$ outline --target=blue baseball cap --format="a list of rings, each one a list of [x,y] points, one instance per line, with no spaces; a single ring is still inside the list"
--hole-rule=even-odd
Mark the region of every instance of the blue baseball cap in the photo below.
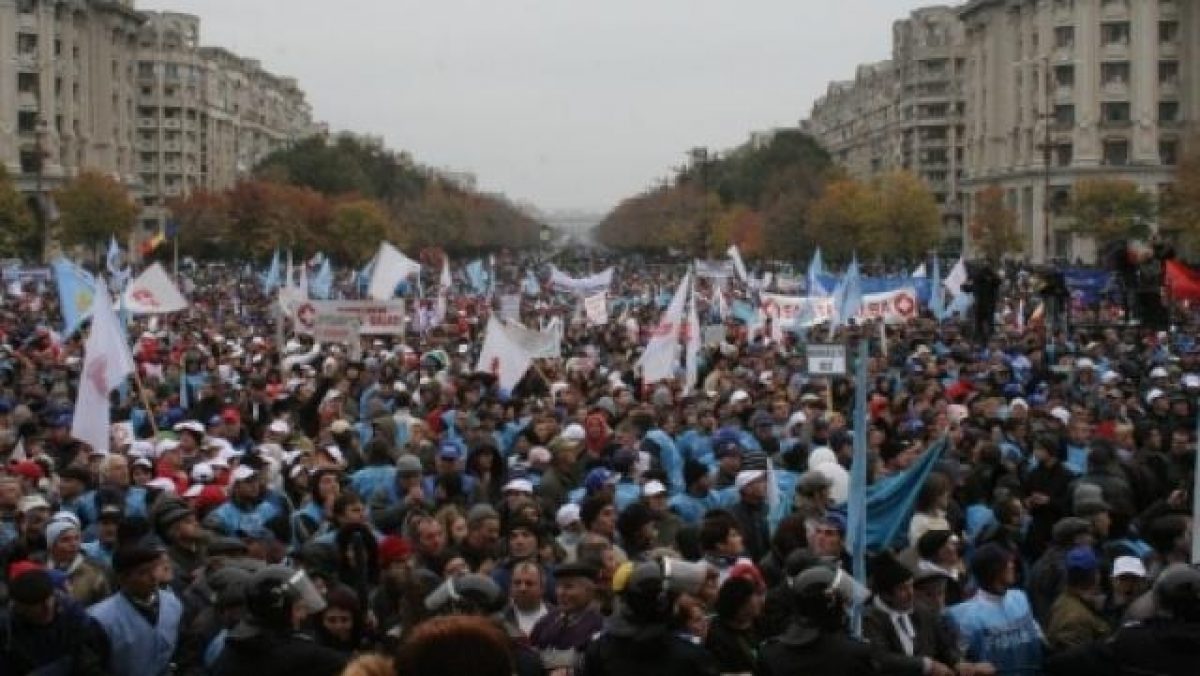
[[[589,494],[599,490],[604,486],[613,483],[617,480],[618,476],[607,468],[602,467],[598,467],[589,471],[584,480],[585,489]]]
[[[1075,570],[1087,572],[1097,571],[1099,564],[1098,558],[1092,548],[1088,546],[1078,546],[1071,549],[1067,554],[1065,561],[1065,567],[1069,570]]]
[[[835,528],[844,535],[847,530],[847,522],[845,516],[838,512],[829,511],[821,520],[821,524],[830,527]]]
[[[737,429],[730,427],[724,427],[717,431],[712,438],[714,455],[719,458],[736,453],[740,454],[743,449],[741,439],[740,433]]]
[[[439,447],[438,456],[439,458],[445,460],[452,460],[456,461],[461,459],[463,455],[460,445],[452,442],[445,442]]]

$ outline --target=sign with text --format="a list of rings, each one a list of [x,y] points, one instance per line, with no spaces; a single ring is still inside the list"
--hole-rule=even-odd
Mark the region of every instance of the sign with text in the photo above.
[[[823,344],[809,344],[806,348],[806,355],[809,375],[845,375],[847,371],[846,349],[845,345]]]
[[[297,333],[309,335],[313,334],[318,316],[331,315],[358,318],[360,326],[359,332],[363,335],[402,335],[405,328],[405,303],[401,298],[384,301],[357,300],[335,301],[304,301],[297,309],[294,316]]]
[[[346,314],[326,313],[316,315],[311,335],[314,341],[325,343],[353,344],[359,341],[361,322],[358,317]]]

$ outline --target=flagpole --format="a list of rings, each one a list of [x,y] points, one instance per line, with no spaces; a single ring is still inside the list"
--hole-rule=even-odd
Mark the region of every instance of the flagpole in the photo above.
[[[159,431],[152,408],[140,375],[137,365],[136,364],[132,372],[135,383],[139,391],[141,401],[147,412],[147,417],[151,426],[153,436],[157,437]]]
[[[859,341],[855,364],[855,393],[853,416],[853,458],[850,470],[850,492],[847,517],[851,551],[853,576],[859,584],[866,586],[866,497],[867,453],[866,432],[867,426],[866,403],[868,341],[864,338]],[[855,636],[861,637],[862,607],[861,601],[856,598],[852,615],[852,626]]]

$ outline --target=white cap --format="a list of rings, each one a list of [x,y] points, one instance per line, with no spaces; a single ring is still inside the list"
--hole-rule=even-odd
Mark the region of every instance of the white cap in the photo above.
[[[797,425],[802,425],[807,423],[807,415],[802,411],[797,411],[792,413],[787,422],[786,428],[791,428]]]
[[[1182,383],[1185,388],[1192,389],[1200,389],[1200,375],[1194,374],[1187,374],[1182,378]]]
[[[179,441],[172,439],[163,439],[158,441],[155,447],[156,457],[158,457],[169,451],[174,450],[179,446]]]
[[[512,491],[528,494],[533,494],[533,484],[527,479],[517,478],[511,480],[503,486],[502,492],[508,492]]]
[[[334,445],[323,446],[322,450],[333,460],[335,464],[341,465],[345,463],[345,458],[340,448]]]
[[[743,390],[735,390],[730,397],[730,402],[735,402],[748,401],[750,398],[749,394]]]
[[[268,427],[269,432],[282,435],[286,435],[290,433],[290,426],[284,420],[273,420]]]
[[[173,430],[178,433],[185,431],[190,431],[202,435],[205,433],[205,426],[196,420],[187,420],[174,425]]]
[[[154,488],[173,495],[176,493],[176,487],[173,481],[164,477],[160,477],[150,481],[145,485],[149,488]]]
[[[1132,556],[1122,556],[1115,559],[1112,572],[1112,577],[1115,578],[1124,575],[1130,575],[1142,578],[1147,577],[1147,572],[1143,561],[1139,558]]]
[[[1169,377],[1168,371],[1164,367],[1158,366],[1150,370],[1149,376],[1151,378],[1165,378]]]
[[[536,446],[531,448],[528,454],[528,461],[532,464],[546,464],[552,461],[552,455],[546,447],[542,446]]]
[[[205,484],[212,483],[215,479],[215,471],[212,464],[205,462],[194,465],[191,472],[191,478],[193,482],[200,484]]]
[[[645,497],[651,497],[663,494],[667,492],[666,487],[659,481],[655,480],[651,480],[642,487],[642,495]]]
[[[1146,400],[1147,404],[1151,404],[1158,398],[1165,396],[1165,392],[1162,390],[1157,388],[1153,388],[1147,392],[1146,396]]]
[[[256,474],[255,470],[245,465],[240,465],[232,472],[232,478],[235,482],[249,479],[257,475]]]
[[[1103,373],[1101,377],[1101,382],[1104,384],[1113,384],[1119,382],[1121,379],[1120,373],[1110,370]]]
[[[1091,370],[1095,368],[1095,364],[1093,360],[1089,358],[1085,357],[1079,357],[1075,362],[1075,367],[1078,369],[1084,369]]]
[[[1058,420],[1065,425],[1069,425],[1071,420],[1071,414],[1067,409],[1061,406],[1053,408],[1050,412],[1050,415]]]
[[[562,437],[567,440],[573,442],[580,442],[586,439],[586,433],[582,425],[576,423],[568,424],[561,434]]]
[[[564,529],[580,521],[580,505],[573,503],[567,503],[558,509],[555,518],[556,523],[560,528]]]
[[[130,444],[129,455],[132,457],[153,457],[156,455],[154,443],[148,440],[135,440]]]
[[[735,479],[735,487],[739,491],[757,480],[765,478],[766,474],[765,470],[744,470],[738,472]]]
[[[18,503],[17,509],[18,513],[24,513],[36,509],[45,509],[49,510],[51,506],[44,496],[37,494],[32,494],[21,497]]]
[[[1030,409],[1029,408],[1029,403],[1023,398],[1018,397],[1013,399],[1010,403],[1010,409],[1020,407],[1026,410]]]

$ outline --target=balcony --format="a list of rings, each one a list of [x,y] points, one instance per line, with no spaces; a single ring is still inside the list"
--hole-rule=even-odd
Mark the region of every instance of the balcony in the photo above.
[[[1127,41],[1117,41],[1101,44],[1100,55],[1102,59],[1110,59],[1114,60],[1118,59],[1127,60],[1130,58],[1130,43]]]
[[[1179,95],[1180,89],[1178,79],[1168,79],[1159,82],[1160,94],[1165,97],[1173,99]]]
[[[37,93],[30,91],[18,93],[18,109],[25,111],[35,111],[40,109],[40,106]]]
[[[141,173],[153,173],[157,171],[156,165],[152,162],[143,162],[138,164],[138,168],[137,170]]]
[[[146,117],[140,117],[137,124],[139,128],[147,129],[158,128],[158,122],[156,118]]]
[[[17,54],[16,61],[18,70],[27,72],[39,70],[38,58],[36,52],[23,52]]]
[[[168,118],[163,120],[162,127],[169,130],[180,130],[182,127],[182,123],[180,119],[174,118]]]
[[[181,142],[177,141],[167,141],[162,144],[162,149],[166,152],[179,152],[182,150],[182,146]]]
[[[138,140],[135,144],[135,149],[140,152],[157,152],[157,142],[152,140]]]
[[[1114,2],[1105,2],[1102,0],[1100,14],[1102,19],[1109,20],[1125,20],[1129,18],[1130,14],[1130,6],[1128,1],[1123,2],[1119,0]]]
[[[177,185],[167,185],[162,188],[160,192],[161,195],[170,196],[177,196],[181,195],[183,191],[181,186]]]

